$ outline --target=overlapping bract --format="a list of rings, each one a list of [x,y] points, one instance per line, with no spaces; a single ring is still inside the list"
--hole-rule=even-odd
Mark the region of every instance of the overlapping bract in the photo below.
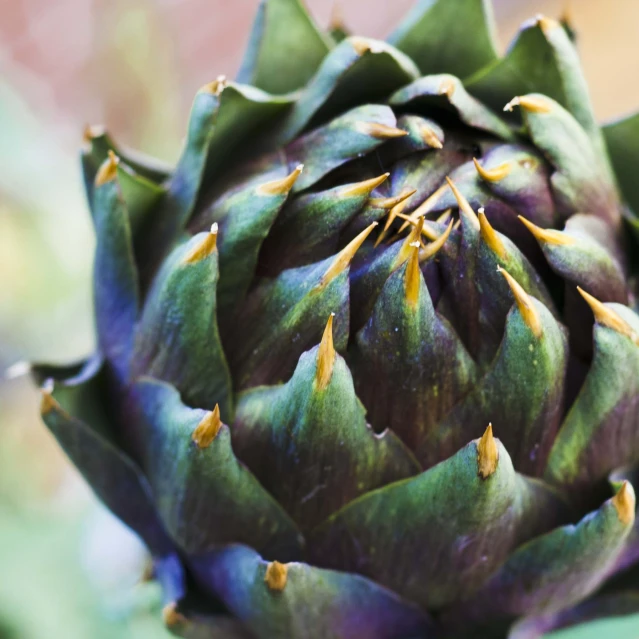
[[[42,418],[101,499],[146,541],[168,601],[164,616],[172,631],[183,636],[384,638],[439,637],[528,637],[593,616],[639,610],[639,582],[632,580],[632,566],[639,560],[633,482],[639,460],[639,321],[634,306],[637,186],[630,168],[639,159],[635,117],[601,130],[595,121],[574,46],[562,25],[542,17],[526,25],[503,59],[494,52],[490,6],[481,0],[424,0],[386,42],[340,34],[339,43],[320,32],[296,0],[268,0],[261,5],[239,80],[255,86],[218,79],[196,95],[183,154],[173,172],[119,149],[102,130],[87,129],[83,166],[97,238],[94,284],[99,353],[87,362],[69,368],[34,367],[35,376],[43,385]],[[611,576],[629,570],[624,590]]]

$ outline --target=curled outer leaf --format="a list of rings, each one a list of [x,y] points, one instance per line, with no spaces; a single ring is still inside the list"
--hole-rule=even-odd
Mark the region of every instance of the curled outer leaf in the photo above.
[[[408,105],[413,109],[427,107],[443,108],[455,112],[461,121],[468,126],[490,133],[504,140],[514,140],[513,134],[509,127],[492,112],[468,93],[459,79],[453,75],[445,74],[425,76],[400,89],[391,96],[389,100],[390,104],[397,107],[404,107]]]
[[[258,639],[264,639],[309,636],[309,628],[314,636],[347,639],[357,636],[362,639],[403,639],[410,636],[418,636],[427,639],[434,637],[432,623],[426,612],[402,599],[394,593],[360,576],[321,569],[302,563],[288,563],[286,583],[281,591],[273,591],[264,580],[269,564],[250,548],[233,544],[224,549],[191,560],[191,567],[199,584],[209,594],[221,600],[229,611],[243,622]]]
[[[564,509],[561,499],[544,485],[515,473],[507,449],[488,432],[482,440],[474,440],[453,456],[416,477],[402,481],[364,495],[334,515],[309,537],[309,548],[314,562],[335,568],[364,574],[428,608],[439,608],[475,591],[516,545],[556,525]]]
[[[141,469],[117,444],[115,429],[106,417],[107,411],[105,396],[105,366],[98,356],[88,360],[72,371],[50,366],[34,366],[33,375],[42,386],[41,414],[43,420],[63,449],[91,486],[95,493],[110,509],[142,538],[153,554],[159,558],[172,556],[174,547],[156,513],[150,486]]]
[[[539,94],[530,94],[513,99],[506,107],[508,109],[519,106],[526,127],[535,145],[541,149],[556,171],[551,176],[551,182],[559,210],[565,217],[577,212],[595,214],[615,225],[619,222],[619,204],[613,181],[607,169],[601,153],[594,145],[581,124],[565,109],[558,103],[550,98]]]
[[[541,16],[522,24],[522,29],[504,57],[467,79],[465,84],[470,92],[498,111],[512,96],[529,93],[529,87],[535,87],[536,91],[557,101],[570,112],[586,131],[604,164],[606,151],[600,129],[595,117],[586,81],[581,66],[578,53],[566,30],[558,21]]]
[[[299,97],[269,141],[274,145],[284,144],[290,142],[313,121],[324,121],[355,105],[384,99],[401,86],[419,77],[419,71],[408,57],[387,43],[377,40],[359,37],[347,37],[328,53],[322,62],[317,72],[302,91]]]
[[[301,551],[302,539],[293,522],[244,465],[235,458],[231,446],[230,428],[220,422],[218,414],[185,406],[173,386],[148,378],[141,378],[133,387],[133,403],[140,430],[145,443],[142,463],[164,524],[174,540],[187,553],[203,553],[218,545],[237,541],[250,544],[270,557],[286,560],[298,557]]]
[[[475,596],[464,603],[464,616],[468,619],[496,620],[513,619],[521,615],[540,615],[556,613],[582,600],[593,592],[604,580],[620,552],[634,520],[635,495],[631,485],[627,482],[614,497],[604,503],[598,510],[587,515],[577,524],[558,528],[521,546],[502,565]],[[631,506],[633,515],[626,519],[625,512]]]
[[[603,304],[583,292],[595,315],[593,360],[584,383],[559,431],[548,460],[545,476],[549,481],[571,489],[577,498],[581,488],[603,479],[613,468],[638,461],[639,378],[639,317],[627,307],[619,304]]]
[[[305,169],[293,187],[293,191],[300,191],[310,187],[331,171],[343,164],[370,152],[379,147],[387,141],[406,136],[407,132],[396,127],[397,121],[393,112],[387,105],[367,104],[352,109],[333,119],[328,123],[301,136],[286,146],[284,150],[289,166],[304,164]]]
[[[157,266],[193,214],[203,183],[216,176],[223,168],[223,159],[237,149],[239,144],[267,121],[283,111],[291,102],[290,98],[273,96],[254,87],[227,82],[223,75],[215,81],[201,88],[194,99],[184,148],[176,167],[167,184],[167,192],[153,216],[153,223],[149,227],[150,237],[144,259],[151,267]]]

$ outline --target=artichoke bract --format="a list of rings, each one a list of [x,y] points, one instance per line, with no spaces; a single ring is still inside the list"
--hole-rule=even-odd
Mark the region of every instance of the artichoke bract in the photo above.
[[[146,542],[166,597],[165,623],[176,635],[202,637],[411,639],[456,637],[533,639],[551,629],[639,609],[639,536],[632,483],[639,475],[639,315],[635,312],[639,197],[639,116],[598,127],[569,29],[543,16],[526,23],[503,58],[496,55],[490,3],[480,0],[422,0],[386,42],[348,35],[343,27],[323,34],[297,0],[266,0],[261,4],[237,82],[220,77],[196,93],[182,155],[173,169],[117,146],[104,129],[88,127],[81,161],[96,235],[94,294],[98,352],[71,366],[35,365],[44,421],[102,501]]]

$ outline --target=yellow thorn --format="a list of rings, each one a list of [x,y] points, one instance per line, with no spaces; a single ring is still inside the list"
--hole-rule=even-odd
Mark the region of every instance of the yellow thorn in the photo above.
[[[318,351],[315,383],[317,390],[325,390],[328,386],[332,377],[333,369],[336,355],[333,342],[333,320],[335,313],[331,313],[328,319]]]
[[[355,197],[369,195],[374,189],[385,181],[389,177],[390,173],[386,172],[380,176],[354,184],[342,190],[340,195],[344,197]]]
[[[540,317],[538,312],[533,303],[532,299],[515,279],[504,269],[498,266],[498,270],[505,278],[512,292],[523,320],[537,338],[541,337],[543,331]]]
[[[219,404],[216,404],[213,410],[206,413],[206,414],[192,433],[192,441],[201,449],[207,448],[217,436],[222,424],[220,416]]]
[[[452,209],[448,209],[442,213],[436,220],[437,223],[443,224],[449,221],[450,218],[452,213]]]
[[[486,479],[497,471],[499,456],[499,450],[493,435],[492,424],[489,424],[484,433],[477,443],[477,454],[478,474],[482,479]]]
[[[393,265],[393,270],[400,266],[409,259],[412,254],[412,249],[414,244],[418,242],[421,246],[421,236],[424,223],[424,218],[420,218],[417,223],[413,225],[409,234],[403,242],[398,253],[395,258]]]
[[[577,289],[581,295],[590,307],[594,315],[595,321],[599,324],[607,327],[631,339],[635,344],[639,346],[639,336],[625,320],[614,311],[578,286]]]
[[[302,173],[304,166],[303,164],[299,164],[289,175],[281,179],[267,182],[261,185],[257,189],[257,193],[260,195],[268,195],[275,196],[288,194],[301,173]]]
[[[626,479],[616,494],[611,501],[616,510],[621,523],[627,526],[633,523],[635,518],[635,496],[634,491],[630,483]]]
[[[417,189],[405,189],[397,196],[386,198],[373,198],[369,199],[368,203],[372,208],[391,209],[401,202],[407,199],[415,193]]]
[[[515,106],[519,106],[526,111],[539,114],[551,112],[551,104],[546,99],[536,96],[517,96],[504,106],[504,111],[512,111]]]
[[[404,277],[405,300],[412,309],[416,308],[418,302],[422,275],[419,265],[419,255],[421,243],[418,241],[410,244],[412,250],[409,258],[407,264]]]
[[[95,177],[95,186],[99,187],[115,179],[117,175],[117,170],[120,160],[112,150],[109,150],[107,158],[100,167]]]
[[[169,628],[173,628],[179,625],[186,623],[187,619],[183,615],[177,611],[177,604],[173,602],[168,604],[163,608],[162,613],[163,620],[165,625]]]
[[[456,84],[452,78],[444,78],[441,82],[438,91],[440,95],[446,95],[450,100],[454,94],[456,88]]]
[[[227,79],[225,75],[219,75],[216,80],[205,85],[200,88],[199,93],[208,93],[214,95],[219,96],[228,84]]]
[[[42,417],[53,411],[64,413],[63,409],[57,401],[52,395],[53,389],[53,384],[48,382],[41,390],[40,413]]]
[[[90,145],[95,138],[105,134],[105,130],[104,126],[100,125],[86,125],[83,130],[83,141]]]
[[[539,242],[556,245],[571,245],[575,243],[575,239],[560,231],[553,229],[544,229],[534,224],[519,214],[520,220],[530,231]]]
[[[402,137],[408,135],[408,132],[402,129],[375,122],[360,121],[355,123],[354,128],[359,132],[374,138],[383,140]]]
[[[474,165],[480,177],[484,180],[490,182],[498,182],[505,178],[512,170],[512,164],[509,162],[505,162],[494,168],[490,169],[483,168],[476,158],[473,158]]]
[[[323,288],[338,275],[348,267],[357,251],[372,231],[379,223],[373,222],[359,234],[337,255],[319,283],[318,288]]]
[[[183,264],[191,264],[199,262],[212,254],[216,249],[217,245],[218,223],[213,223],[209,232],[204,239],[189,252],[183,259]]]
[[[376,247],[385,239],[392,224],[397,217],[401,215],[403,210],[407,205],[407,197],[398,203],[390,210],[385,223],[384,227],[382,231],[377,238],[373,246]]]
[[[427,144],[432,148],[439,149],[443,148],[443,145],[441,141],[437,136],[432,128],[426,124],[422,123],[420,127],[420,131],[423,141]]]
[[[446,242],[452,231],[455,222],[452,219],[443,233],[420,251],[419,261],[421,263],[430,259],[436,255]],[[422,230],[422,234],[424,234],[424,227]]]
[[[478,231],[480,227],[477,216],[465,197],[458,189],[452,180],[448,177],[445,178],[458,204],[460,214],[460,218],[463,217],[472,225],[472,227]]]
[[[448,185],[444,184],[437,189],[418,207],[411,213],[410,218],[412,221],[416,221],[431,211],[448,189]],[[407,220],[400,228],[398,232],[400,233],[408,226],[409,222]]]
[[[548,35],[550,31],[556,28],[560,25],[556,20],[549,18],[539,13],[536,17],[536,23],[540,28],[545,36],[549,36]]]
[[[356,36],[352,36],[347,40],[349,40],[355,51],[360,57],[371,50],[371,43],[365,38],[360,37]]]
[[[287,576],[288,566],[277,561],[268,563],[265,575],[264,580],[270,590],[281,591],[285,588],[287,581]]]
[[[480,227],[480,235],[484,242],[500,259],[504,260],[507,256],[507,252],[502,241],[494,229],[490,224],[486,216],[483,208],[478,209],[478,216]]]

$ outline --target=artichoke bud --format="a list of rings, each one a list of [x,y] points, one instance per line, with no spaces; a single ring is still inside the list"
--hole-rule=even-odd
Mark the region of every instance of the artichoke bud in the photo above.
[[[409,637],[529,637],[594,616],[637,606],[630,592],[612,590],[606,579],[638,563],[639,546],[632,484],[639,476],[639,334],[637,262],[632,251],[638,237],[638,114],[599,128],[573,42],[560,23],[540,15],[526,24],[503,57],[496,52],[489,0],[423,0],[385,42],[347,34],[341,26],[323,34],[298,0],[262,0],[237,82],[221,76],[197,91],[181,154],[173,169],[118,146],[102,127],[86,127],[81,160],[96,238],[93,284],[97,354],[67,366],[28,366],[41,389],[41,417],[101,500],[145,541],[165,596],[164,622],[173,635],[405,639]]]

